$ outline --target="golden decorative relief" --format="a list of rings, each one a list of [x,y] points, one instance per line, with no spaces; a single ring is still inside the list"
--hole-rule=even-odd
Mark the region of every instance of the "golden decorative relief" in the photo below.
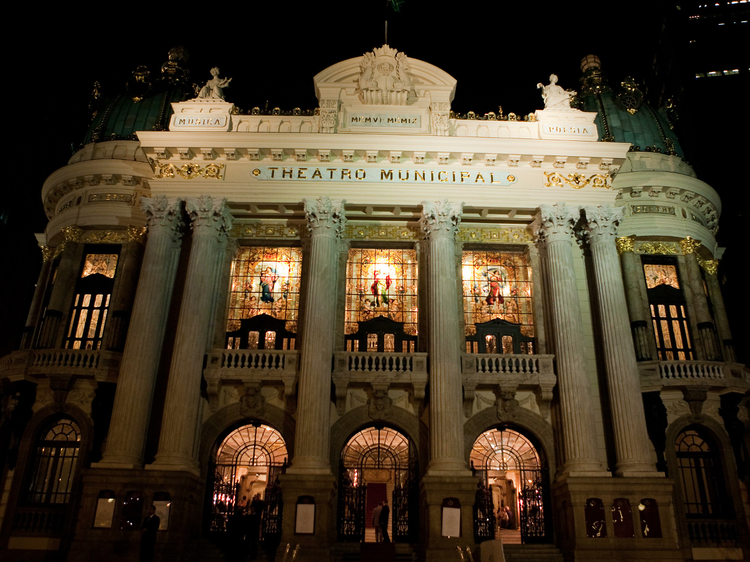
[[[248,238],[277,238],[300,239],[300,233],[299,227],[295,226],[290,226],[286,224],[255,224],[251,225],[239,223],[235,223],[230,236],[237,239]]]
[[[717,273],[719,260],[703,260],[699,258],[698,261],[699,265],[710,275],[715,276]]]
[[[590,184],[592,188],[598,188],[611,189],[609,174],[594,174],[588,177],[584,174],[578,173],[571,173],[566,177],[557,172],[543,172],[547,179],[544,187],[551,187],[553,186],[564,187],[566,183],[575,189],[581,189]]]
[[[638,249],[640,253],[666,255],[674,255],[679,253],[675,245],[674,244],[658,242],[645,242],[639,245]]]
[[[129,241],[129,236],[128,231],[124,230],[113,231],[109,230],[87,230],[83,232],[80,240],[81,242],[97,244],[110,244],[108,243],[121,244]]]
[[[72,225],[72,226],[63,227],[61,230],[65,242],[79,242],[84,231],[80,228],[76,226]]]
[[[46,262],[52,259],[53,253],[53,249],[47,246],[40,246],[42,253],[43,262]]]
[[[616,242],[618,254],[621,254],[625,252],[633,252],[635,247],[635,235],[624,237],[620,237],[616,238]]]
[[[456,237],[459,242],[504,242],[517,243],[532,242],[532,237],[530,232],[526,227],[504,228],[492,227],[484,228],[460,226]]]
[[[687,255],[693,253],[701,246],[701,242],[689,236],[679,241],[683,254]]]
[[[157,160],[154,165],[154,177],[158,179],[170,178],[174,178],[178,175],[184,179],[193,179],[201,177],[217,179],[218,180],[222,179],[222,172],[224,168],[224,164],[218,164],[214,163],[203,166],[194,163],[186,164],[178,167],[170,163],[161,163]]]
[[[137,242],[143,245],[145,244],[145,236],[147,229],[146,227],[140,227],[128,226],[127,229],[128,240],[132,242]]]
[[[359,225],[348,223],[344,229],[344,239],[369,240],[415,240],[419,239],[419,229],[411,226],[393,226],[371,225]]]
[[[52,258],[53,260],[57,258],[65,249],[66,244],[64,241],[56,247],[53,254]]]

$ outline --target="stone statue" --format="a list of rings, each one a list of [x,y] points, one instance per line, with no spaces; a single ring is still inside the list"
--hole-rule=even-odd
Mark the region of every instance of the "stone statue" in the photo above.
[[[224,100],[225,98],[222,90],[228,86],[232,79],[227,77],[223,79],[219,78],[219,67],[215,67],[210,70],[212,77],[200,90],[198,94],[198,98]]]
[[[566,91],[561,87],[557,85],[558,78],[555,74],[551,74],[549,78],[550,84],[545,86],[541,83],[537,83],[537,89],[542,89],[542,95],[545,105],[545,110],[574,110],[570,105],[571,100],[577,93],[571,90]]]

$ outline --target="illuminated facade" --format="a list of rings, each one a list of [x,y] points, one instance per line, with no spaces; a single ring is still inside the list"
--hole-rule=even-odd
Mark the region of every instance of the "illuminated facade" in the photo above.
[[[161,519],[156,560],[219,559],[239,511],[259,515],[262,557],[285,561],[297,547],[304,560],[356,560],[369,549],[386,559],[456,560],[470,550],[476,560],[502,542],[509,560],[736,560],[748,555],[748,368],[737,363],[716,270],[722,249],[715,244],[720,198],[680,157],[680,147],[662,116],[642,103],[634,83],[615,93],[607,86],[596,57],[585,58],[579,97],[559,87],[555,75],[543,89],[544,108],[526,117],[451,113],[456,82],[441,69],[385,46],[325,69],[314,78],[320,106],[313,111],[239,113],[224,97],[218,71],[195,99],[184,100],[177,52],[147,95],[103,100],[85,146],[44,184],[42,195],[50,223],[42,238],[44,261],[21,348],[2,359],[4,473],[0,545],[11,559],[136,560],[139,522],[152,503]],[[390,546],[375,545],[374,509],[388,500]],[[129,133],[106,119],[130,112],[138,139],[123,140]]]

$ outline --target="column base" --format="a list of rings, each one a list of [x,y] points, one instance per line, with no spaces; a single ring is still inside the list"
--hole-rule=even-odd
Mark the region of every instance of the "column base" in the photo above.
[[[636,562],[644,562],[648,560],[684,560],[674,532],[676,528],[673,513],[673,481],[664,477],[608,478],[576,477],[568,475],[566,479],[556,481],[552,488],[555,535],[561,540],[560,547],[566,559],[580,561],[625,560]],[[632,537],[617,536],[624,528],[615,529],[612,508],[614,500],[629,500],[634,531]],[[585,508],[588,499],[600,499],[603,505],[604,529],[596,538],[588,536]],[[656,529],[649,529],[645,536],[641,524],[639,506],[644,499],[655,501],[657,505],[661,537],[655,537]]]
[[[174,471],[186,472],[200,477],[200,469],[197,462],[195,459],[179,456],[157,456],[154,463],[145,466],[145,469],[149,471],[153,470]]]
[[[296,474],[288,472],[279,476],[284,508],[283,514],[281,542],[278,549],[277,558],[283,555],[286,545],[290,545],[290,555],[299,545],[299,558],[309,561],[329,562],[331,558],[330,553],[332,545],[336,539],[335,513],[336,481],[333,475]],[[301,496],[312,496],[315,504],[314,534],[297,534],[295,526],[298,500]]]
[[[433,460],[428,465],[426,473],[426,476],[435,477],[457,477],[459,478],[472,476],[471,471],[467,469],[466,465],[464,462],[456,460]]]
[[[328,460],[311,457],[305,458],[299,458],[295,457],[291,467],[287,469],[286,474],[308,474],[326,476],[332,476],[332,472]]]
[[[423,478],[420,488],[420,509],[423,519],[420,526],[420,539],[425,549],[425,558],[430,561],[437,560],[449,560],[453,562],[458,559],[456,547],[460,546],[464,552],[468,546],[473,552],[476,547],[474,540],[474,526],[473,507],[479,480],[469,474],[468,476],[438,476],[428,475]],[[457,498],[461,511],[459,536],[443,536],[443,528],[442,509],[444,501],[449,498]]]

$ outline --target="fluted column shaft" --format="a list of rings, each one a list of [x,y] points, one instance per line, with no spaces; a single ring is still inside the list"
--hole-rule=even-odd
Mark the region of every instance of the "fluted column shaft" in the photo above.
[[[180,217],[182,200],[163,197],[153,199],[141,198],[141,205],[148,218],[149,231],[130,323],[131,329],[126,341],[119,374],[106,450],[99,466],[116,468],[142,466],[145,442],[150,416],[153,396],[180,251],[182,222]]]
[[[428,475],[451,474],[466,474],[467,468],[464,458],[460,344],[462,340],[459,330],[460,320],[458,309],[455,236],[461,217],[462,205],[445,201],[422,202],[423,210],[420,225],[425,236],[428,316],[428,349],[430,361],[430,461],[428,467]]]
[[[226,249],[227,233],[231,226],[231,216],[226,206],[226,200],[204,195],[198,198],[186,198],[185,206],[192,223],[193,236],[180,314],[178,322],[165,402],[158,452],[155,461],[149,468],[186,471],[198,473],[197,452],[197,439],[201,410],[200,390],[204,358],[208,344],[208,338],[215,295],[215,279]]]
[[[61,347],[65,327],[61,327],[61,323],[65,314],[70,308],[76,284],[76,277],[79,271],[83,248],[79,243],[67,239],[61,255],[41,331],[38,347],[45,348]]]
[[[713,308],[717,331],[722,344],[724,355],[724,360],[730,362],[736,362],[736,357],[731,332],[724,302],[717,274],[718,260],[708,260],[701,263],[706,273],[705,277],[709,295]]]
[[[648,438],[637,363],[628,320],[628,310],[615,240],[617,226],[622,219],[622,208],[614,208],[608,205],[586,208],[587,223],[584,230],[590,245],[596,283],[603,344],[616,453],[616,474],[627,476],[652,476],[656,468],[649,460]]]
[[[139,229],[129,228],[130,241],[122,246],[120,257],[120,262],[111,297],[104,337],[104,349],[119,350],[123,349],[128,328],[142,259],[144,252]]]
[[[703,278],[701,274],[696,249],[701,246],[700,241],[687,237],[680,241],[684,256],[687,272],[687,280],[692,292],[694,309],[701,343],[704,355],[703,359],[711,361],[722,361],[722,355],[712,318],[703,284]]]
[[[580,209],[576,207],[568,208],[564,203],[551,206],[542,206],[534,225],[537,234],[546,244],[549,277],[550,306],[552,313],[560,408],[563,431],[563,446],[565,457],[563,473],[602,472],[601,462],[597,460],[590,385],[587,376],[582,320],[571,243],[572,230],[580,215]]]
[[[307,292],[305,300],[302,339],[300,347],[300,362],[295,454],[289,473],[330,474],[329,450],[331,368],[335,327],[335,306],[337,291],[338,246],[345,222],[344,201],[323,197],[315,200],[305,200],[304,205],[311,236]]]
[[[641,287],[643,273],[636,259],[634,251],[634,240],[635,236],[619,238],[616,241],[617,247],[620,257],[624,281],[625,292],[636,356],[638,361],[646,361],[654,359],[655,344],[653,340],[653,331],[650,320],[650,314],[642,296]]]
[[[39,274],[32,301],[27,318],[24,332],[20,348],[25,349],[31,348],[36,338],[36,335],[40,327],[39,324],[43,302],[51,269],[51,249],[43,245],[42,249],[43,263]]]

